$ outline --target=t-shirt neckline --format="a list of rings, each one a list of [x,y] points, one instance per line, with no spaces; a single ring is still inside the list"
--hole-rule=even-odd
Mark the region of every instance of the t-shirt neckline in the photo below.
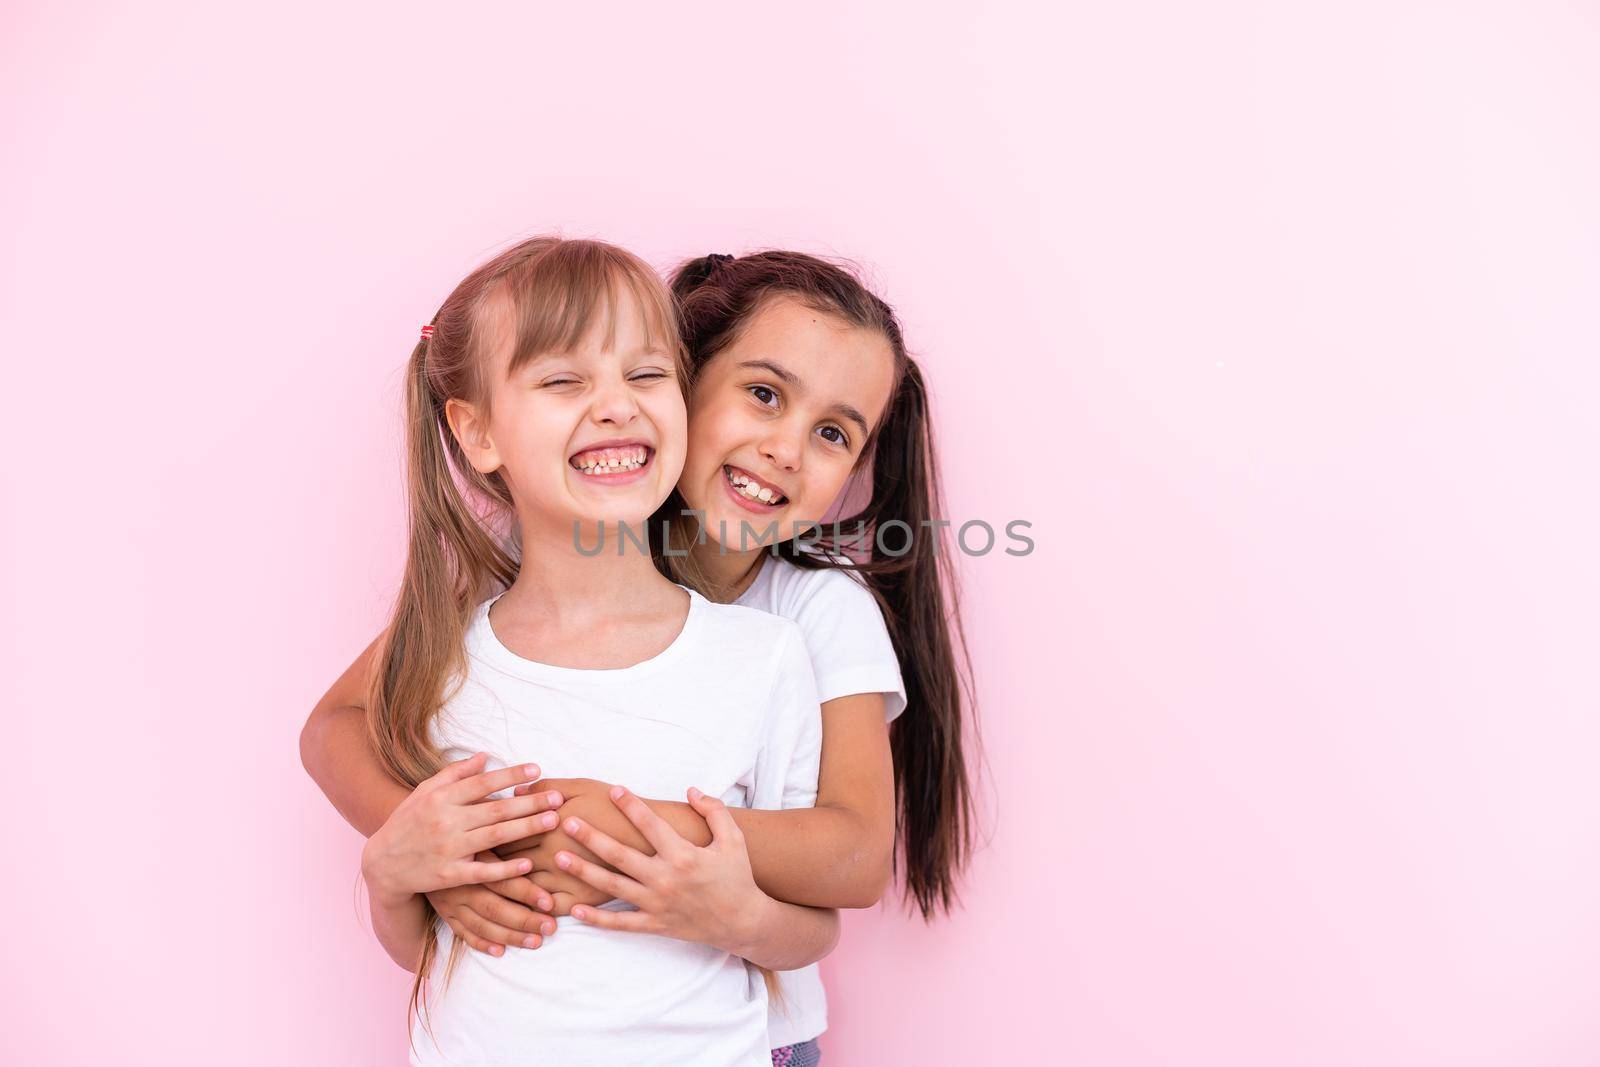
[[[574,680],[581,677],[620,681],[654,673],[676,661],[693,642],[701,624],[706,602],[702,596],[688,587],[675,582],[690,596],[689,608],[681,629],[668,646],[649,658],[627,666],[614,668],[583,668],[562,666],[524,658],[507,647],[494,631],[488,614],[494,603],[504,595],[504,591],[482,603],[475,616],[473,629],[477,633],[473,653],[498,668],[519,677]]]

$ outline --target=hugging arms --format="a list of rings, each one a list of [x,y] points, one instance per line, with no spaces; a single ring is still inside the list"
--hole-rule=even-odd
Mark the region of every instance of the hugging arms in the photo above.
[[[619,913],[598,909],[628,878],[631,895],[648,890],[650,906],[630,900],[665,926],[656,932],[710,942],[739,937],[752,962],[780,969],[802,966],[830,951],[838,928],[805,913],[805,909],[862,908],[877,904],[890,880],[894,833],[893,773],[882,693],[855,693],[822,703],[823,739],[816,806],[775,810],[728,808],[708,797],[695,804],[663,798],[611,797],[612,784],[583,778],[516,782],[519,816],[491,824],[504,839],[449,867],[445,861],[463,838],[446,841],[439,820],[442,803],[400,811],[414,792],[388,776],[368,741],[363,704],[376,641],[340,677],[313,710],[301,734],[304,766],[348,823],[383,849],[389,870],[409,861],[414,867],[391,880],[399,888],[422,892],[454,933],[478,951],[499,955],[507,947],[529,947],[554,930],[553,916],[568,915],[599,925],[611,924]],[[737,832],[715,844],[707,812],[720,811]],[[555,828],[544,827],[550,793],[559,794]],[[740,863],[746,864],[760,896],[740,887]],[[521,860],[531,867],[525,875],[504,864]],[[659,852],[673,862],[645,863]],[[576,835],[565,827],[576,819]]]

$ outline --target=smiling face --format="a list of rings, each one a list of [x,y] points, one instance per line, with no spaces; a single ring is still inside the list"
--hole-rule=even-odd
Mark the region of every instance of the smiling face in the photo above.
[[[683,466],[686,443],[686,411],[674,354],[661,324],[650,330],[645,312],[626,285],[617,285],[609,315],[599,315],[581,342],[565,350],[538,354],[512,371],[509,367],[515,342],[514,309],[509,298],[489,298],[482,310],[482,326],[491,339],[486,368],[487,405],[452,399],[446,407],[453,429],[474,467],[483,472],[499,471],[510,490],[526,535],[532,525],[570,535],[575,523],[587,530],[600,523],[642,524],[669,494]]]
[[[783,540],[793,536],[797,526],[820,521],[838,496],[888,402],[894,374],[894,355],[888,340],[878,331],[861,328],[785,296],[776,296],[756,310],[737,337],[700,370],[690,403],[688,456],[678,488],[688,506],[704,513],[707,534],[732,553],[760,548],[754,537],[741,538],[743,522],[759,533],[775,520]]]

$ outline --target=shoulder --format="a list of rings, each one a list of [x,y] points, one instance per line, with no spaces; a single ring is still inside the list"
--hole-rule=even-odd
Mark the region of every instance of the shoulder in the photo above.
[[[879,602],[860,574],[840,567],[805,568],[781,559],[768,561],[773,567],[770,609],[782,616],[796,621],[810,645],[820,647],[833,636],[854,635],[888,629]]]
[[[762,647],[775,647],[791,640],[799,640],[801,636],[799,625],[790,618],[742,604],[714,602],[695,593],[698,609],[702,614],[707,639],[718,645],[739,648]]]
[[[781,613],[792,618],[799,616],[804,608],[817,604],[867,606],[874,612],[878,611],[876,599],[860,575],[843,567],[825,566],[812,568],[799,566],[785,559],[777,558],[768,561],[767,565],[773,568],[771,579],[776,603]]]
[[[804,632],[799,624],[791,619],[748,606],[718,603],[700,598],[698,606],[702,610],[704,622],[700,631],[706,650],[712,651],[720,670],[733,669],[740,683],[761,686],[769,691],[788,690],[799,684],[814,685],[814,674]]]
[[[885,693],[886,719],[893,719],[904,706],[904,683],[889,626],[878,599],[859,572],[839,567],[804,568],[783,560],[774,574],[773,599],[775,610],[797,622],[804,639],[823,702],[856,693]]]

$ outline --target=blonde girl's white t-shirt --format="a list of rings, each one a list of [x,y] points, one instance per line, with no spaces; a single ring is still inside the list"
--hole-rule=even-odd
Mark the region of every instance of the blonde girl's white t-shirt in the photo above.
[[[897,657],[878,603],[855,575],[836,568],[804,569],[782,558],[765,557],[753,583],[735,602],[798,623],[816,680],[820,702],[863,693],[883,694],[886,720],[893,721],[906,707],[904,687]],[[768,1022],[769,1036],[773,1048],[813,1039],[827,1029],[827,1002],[817,964],[779,974],[783,1000],[772,1003]]]
[[[447,761],[485,750],[493,767],[534,761],[551,777],[588,777],[626,784],[644,797],[679,798],[693,785],[733,806],[783,808],[813,805],[821,747],[820,703],[804,639],[794,621],[744,606],[715,604],[689,590],[690,608],[682,631],[667,649],[640,664],[613,670],[580,670],[533,662],[510,652],[494,634],[485,601],[468,624],[466,678],[435,719],[432,732]],[[413,1023],[411,1064],[493,1067],[542,1063],[576,1067],[630,1063],[770,1067],[767,994],[760,973],[743,960],[709,946],[654,935],[606,930],[564,916],[539,950],[508,948],[501,958],[464,950],[447,987],[442,980],[454,940],[447,926],[438,922],[439,953],[428,983],[428,1016]],[[632,905],[612,900],[604,908],[631,911]]]

